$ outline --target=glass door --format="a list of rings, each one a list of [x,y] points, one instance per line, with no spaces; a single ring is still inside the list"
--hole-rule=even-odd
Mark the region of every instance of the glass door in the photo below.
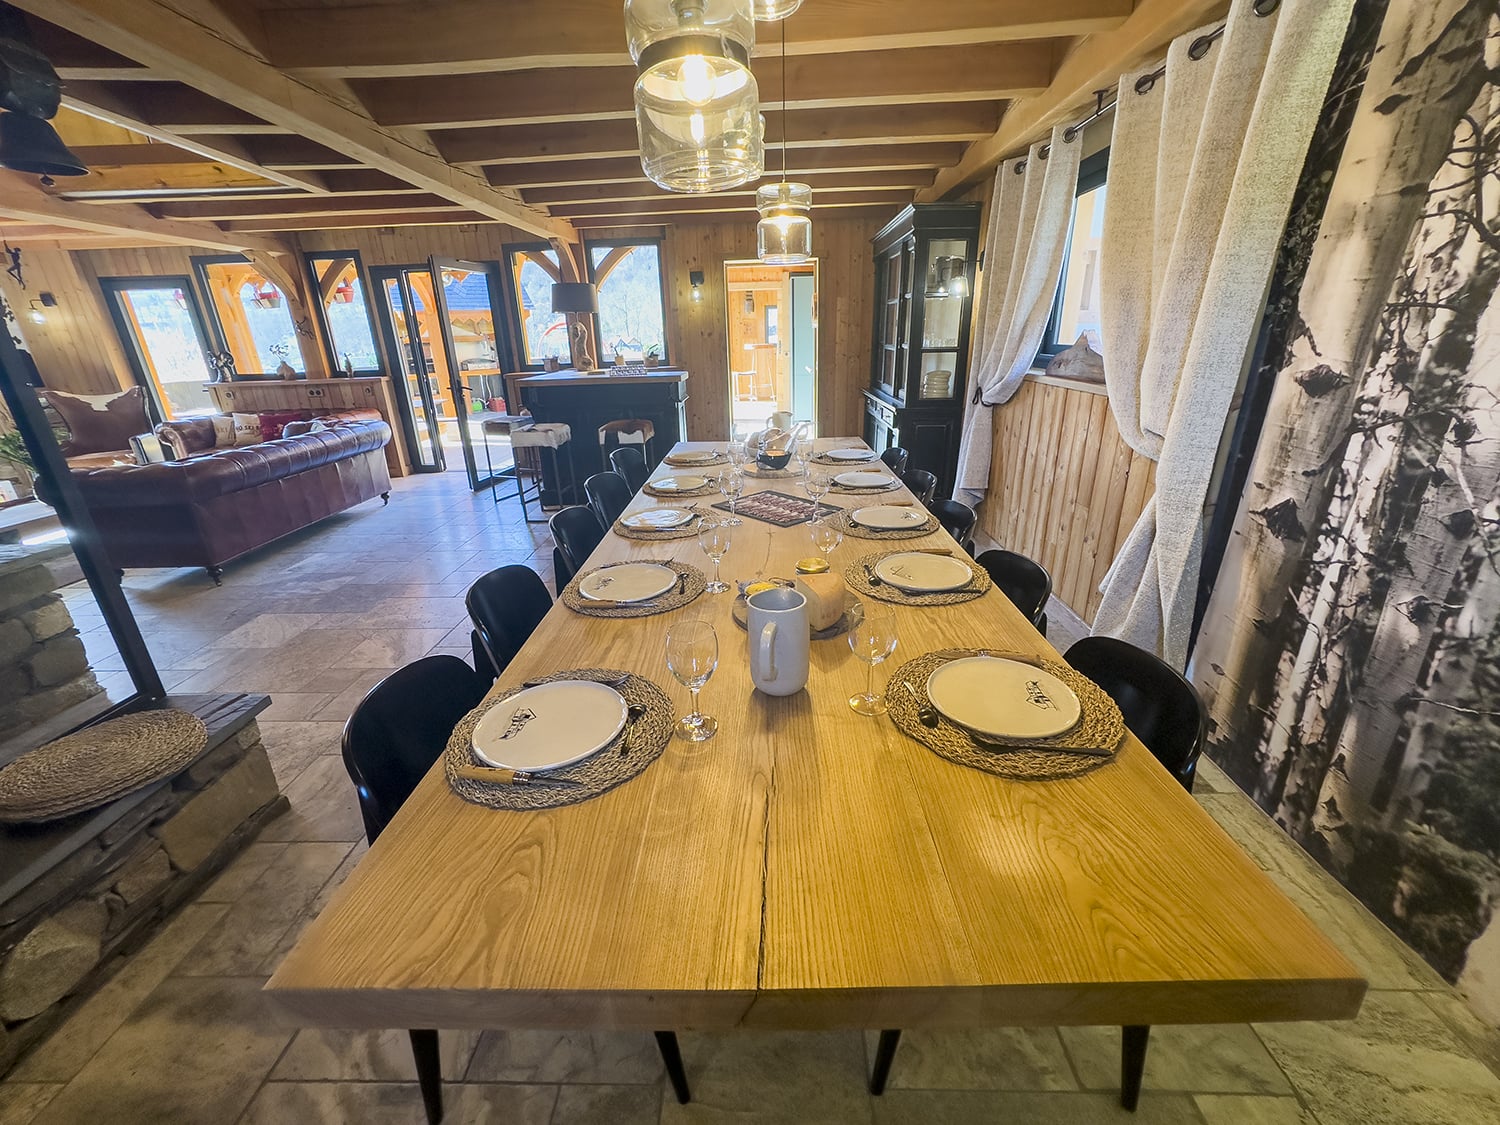
[[[376,310],[388,351],[400,364],[400,377],[394,380],[398,403],[406,425],[409,454],[416,472],[441,472],[446,468],[441,439],[438,405],[431,376],[434,369],[422,317],[424,306],[414,289],[409,275],[419,271],[404,267],[382,267],[371,269],[372,286],[377,292]]]
[[[128,355],[137,382],[145,388],[160,419],[167,420],[216,413],[216,407],[205,385],[213,380],[209,344],[190,280],[185,277],[105,278],[99,279],[115,327]]]
[[[495,452],[488,449],[483,476],[475,459],[473,426],[478,425],[480,441],[487,441],[482,422],[489,414],[487,402],[504,397],[503,370],[496,329],[502,322],[499,314],[501,285],[499,271],[494,264],[430,257],[426,271],[410,271],[424,274],[437,320],[428,336],[442,340],[442,364],[447,375],[445,400],[453,412],[453,419],[471,489],[478,490],[496,485],[502,478],[495,470]]]

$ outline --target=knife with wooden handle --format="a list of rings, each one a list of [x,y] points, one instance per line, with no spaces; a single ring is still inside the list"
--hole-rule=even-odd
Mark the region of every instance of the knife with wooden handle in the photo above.
[[[455,767],[454,775],[460,779],[499,784],[521,785],[546,784],[574,787],[581,786],[581,782],[544,773],[517,770],[506,768],[495,768],[472,765]]]

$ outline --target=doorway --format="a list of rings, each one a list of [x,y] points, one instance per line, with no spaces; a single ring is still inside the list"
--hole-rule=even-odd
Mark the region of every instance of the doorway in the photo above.
[[[732,433],[737,439],[764,427],[770,414],[786,410],[799,420],[815,421],[817,414],[817,264],[816,259],[793,266],[775,266],[757,262],[726,262],[726,311]]]

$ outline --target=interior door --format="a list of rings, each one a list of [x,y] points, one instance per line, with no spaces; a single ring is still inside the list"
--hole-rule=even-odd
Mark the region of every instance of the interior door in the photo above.
[[[476,425],[481,443],[486,441],[481,421],[486,400],[503,395],[503,386],[499,386],[503,369],[496,328],[503,323],[500,315],[502,287],[498,269],[493,263],[479,263],[433,256],[428,261],[436,319],[434,336],[440,338],[445,360],[448,397],[454,408],[456,428],[471,489],[491,488],[503,478],[495,470],[493,451],[487,457],[483,475],[476,461],[474,446]],[[482,411],[478,420],[473,408],[477,402]]]
[[[399,376],[393,379],[398,406],[403,416],[412,466],[416,472],[442,472],[446,467],[441,441],[437,410],[428,373],[430,362],[423,340],[417,298],[411,287],[407,267],[382,267],[371,270],[372,284],[377,293],[376,310],[388,354],[395,357],[400,369]]]
[[[814,309],[816,282],[815,273],[792,274],[790,281],[790,332],[791,410],[798,419],[816,420],[816,331]]]

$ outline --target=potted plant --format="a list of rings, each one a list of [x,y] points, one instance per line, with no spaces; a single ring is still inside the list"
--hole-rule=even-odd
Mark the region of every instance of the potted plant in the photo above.
[[[0,460],[12,463],[23,475],[17,479],[23,483],[30,494],[36,494],[37,471],[30,452],[18,431],[11,430],[0,435]],[[65,430],[53,429],[54,437],[60,444],[69,436]],[[29,495],[0,505],[19,502],[29,499]]]
[[[661,361],[661,344],[650,344],[644,350],[644,363],[646,367],[651,368],[659,366]]]

